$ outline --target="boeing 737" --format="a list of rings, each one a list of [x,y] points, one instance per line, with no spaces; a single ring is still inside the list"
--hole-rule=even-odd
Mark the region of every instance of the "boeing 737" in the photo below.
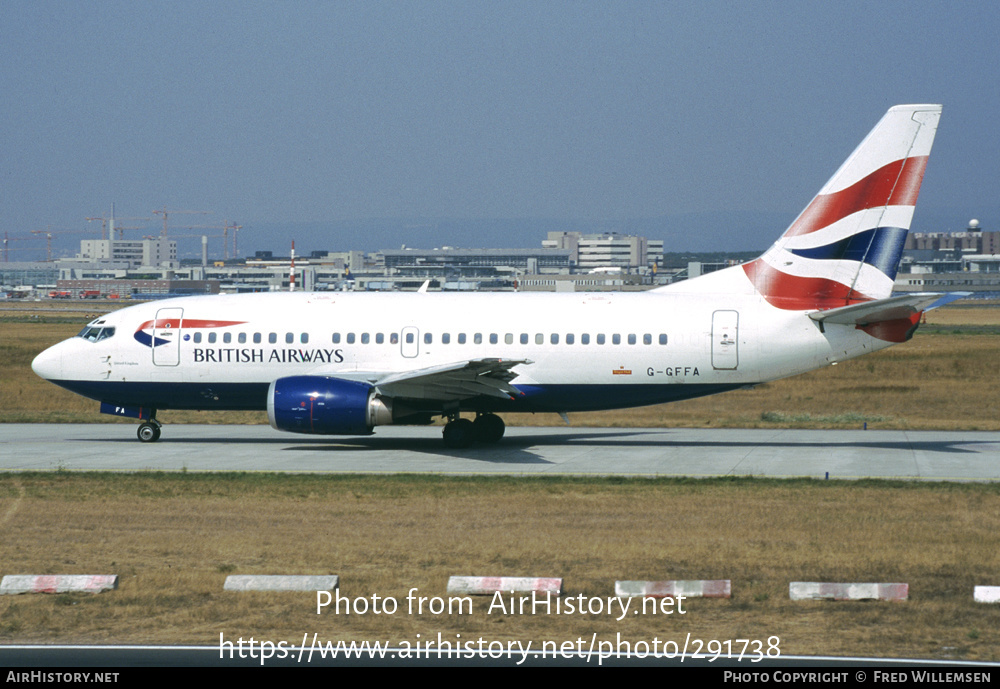
[[[807,372],[909,340],[923,312],[944,301],[941,294],[890,295],[941,112],[940,105],[903,105],[893,106],[781,237],[757,260],[640,293],[388,293],[294,292],[186,297],[140,304],[95,319],[77,335],[40,353],[31,366],[40,377],[101,403],[101,412],[140,420],[137,435],[144,443],[160,439],[159,410],[265,410],[274,429],[307,434],[360,435],[381,424],[422,424],[444,417],[443,440],[449,448],[500,440],[504,433],[503,412],[568,412],[636,407],[710,395]]]

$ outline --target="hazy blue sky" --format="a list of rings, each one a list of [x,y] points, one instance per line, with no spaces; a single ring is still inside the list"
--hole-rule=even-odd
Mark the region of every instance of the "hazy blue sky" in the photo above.
[[[0,230],[15,236],[46,227],[85,229],[85,217],[106,213],[114,201],[120,216],[147,216],[156,208],[216,211],[213,217],[178,216],[178,225],[236,220],[252,230],[280,223],[383,218],[560,218],[616,226],[628,220],[719,210],[779,213],[790,221],[891,104],[938,101],[946,106],[916,217],[954,217],[955,230],[972,216],[995,228],[1000,222],[998,140],[1000,6],[990,2],[473,2],[186,2],[68,2],[1,0],[0,13],[0,147],[3,187],[0,199]],[[500,237],[470,237],[466,245],[505,245]]]

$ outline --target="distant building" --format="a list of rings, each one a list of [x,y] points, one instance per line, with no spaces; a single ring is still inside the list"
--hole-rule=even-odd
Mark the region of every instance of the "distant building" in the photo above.
[[[60,272],[54,263],[46,262],[7,262],[0,264],[0,287],[8,288],[25,286],[32,287],[46,285],[54,287]]]
[[[386,276],[401,275],[426,278],[460,275],[464,277],[493,278],[501,274],[509,276],[519,273],[550,273],[567,272],[572,267],[569,250],[558,248],[528,249],[472,249],[441,248],[429,250],[417,249],[385,250],[378,253],[380,266],[384,268]]]
[[[146,279],[124,277],[120,278],[68,280],[58,280],[57,290],[70,292],[74,297],[90,291],[104,298],[128,298],[147,299],[178,296],[188,296],[202,294],[218,294],[221,286],[217,280],[205,280],[197,281],[157,277]]]
[[[130,267],[147,266],[173,268],[178,266],[176,241],[161,237],[141,240],[90,239],[81,241],[81,250],[75,261],[126,263]]]
[[[978,220],[971,220],[967,231],[955,232],[908,233],[894,289],[901,292],[920,291],[969,291],[983,295],[1000,294],[1000,231],[981,231]]]
[[[664,245],[663,240],[650,240],[645,237],[632,235],[621,235],[617,233],[583,234],[579,232],[549,232],[546,240],[541,243],[543,247],[553,249],[564,249],[570,251],[570,260],[578,271],[618,268],[628,271],[650,268],[662,264]]]

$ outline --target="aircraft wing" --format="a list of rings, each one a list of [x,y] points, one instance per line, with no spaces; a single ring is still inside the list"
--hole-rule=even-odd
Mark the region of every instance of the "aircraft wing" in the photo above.
[[[379,394],[397,398],[440,400],[448,401],[466,399],[483,395],[509,399],[524,394],[510,383],[518,375],[511,370],[520,364],[531,364],[532,360],[504,360],[491,358],[471,360],[399,373],[388,374],[371,381],[375,386]]]
[[[918,293],[870,301],[832,309],[810,313],[808,317],[822,324],[864,325],[886,321],[911,318],[914,314],[940,307],[949,302],[969,295],[969,292],[953,292],[946,295],[941,293]]]

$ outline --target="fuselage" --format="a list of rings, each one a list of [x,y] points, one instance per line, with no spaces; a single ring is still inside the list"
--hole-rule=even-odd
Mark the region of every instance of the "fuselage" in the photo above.
[[[522,360],[511,382],[522,394],[509,399],[477,398],[462,400],[460,408],[481,411],[580,411],[637,406],[701,396],[797,374],[889,345],[852,327],[819,328],[804,312],[776,309],[756,294],[724,294],[653,291],[640,293],[530,293],[462,294],[428,293],[278,293],[177,298],[132,306],[96,319],[78,336],[47,349],[32,364],[38,375],[82,395],[111,404],[162,409],[265,409],[268,385],[286,376],[322,376],[376,384],[387,375],[482,359]]]

